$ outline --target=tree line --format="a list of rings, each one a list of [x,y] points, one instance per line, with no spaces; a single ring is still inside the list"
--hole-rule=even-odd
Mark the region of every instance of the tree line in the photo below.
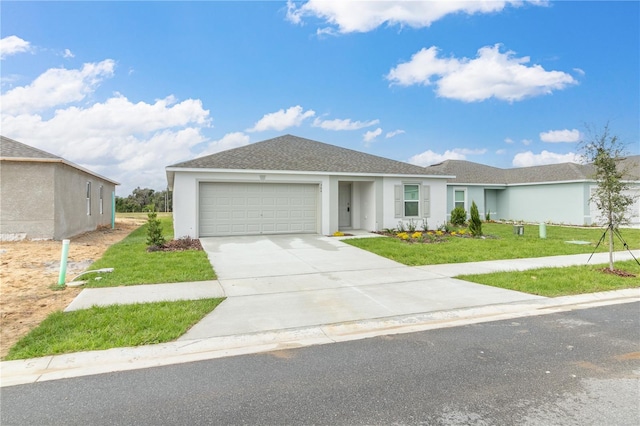
[[[133,190],[131,194],[126,197],[122,197],[116,196],[116,212],[144,212],[148,211],[165,212],[172,212],[172,193],[167,190],[158,191],[148,188],[142,188],[138,187]]]

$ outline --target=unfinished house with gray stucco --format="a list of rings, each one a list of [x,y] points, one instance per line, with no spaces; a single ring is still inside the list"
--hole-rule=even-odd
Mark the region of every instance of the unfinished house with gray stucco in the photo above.
[[[113,208],[113,196],[117,182],[99,175],[60,157],[32,147],[6,137],[0,136],[0,237],[3,241],[27,239],[53,239],[58,240],[96,229],[100,226],[110,226],[112,222]]]

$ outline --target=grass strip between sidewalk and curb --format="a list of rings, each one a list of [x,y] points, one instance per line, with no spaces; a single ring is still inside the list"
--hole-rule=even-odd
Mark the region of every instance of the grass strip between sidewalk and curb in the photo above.
[[[640,267],[634,259],[627,261],[616,262],[616,269],[621,269],[637,276],[635,277],[622,277],[601,271],[609,265],[584,265],[555,268],[542,268],[523,271],[515,271],[468,275],[462,275],[455,278],[480,284],[528,293],[548,297],[556,297],[640,287]]]
[[[89,309],[70,312],[56,312],[50,315],[40,324],[11,348],[5,360],[24,359],[83,351],[102,350],[119,347],[128,347],[169,342],[184,334],[187,330],[218,306],[225,299],[221,298],[123,305],[115,305],[104,307],[95,306]]]
[[[509,259],[530,258],[561,255],[592,253],[604,232],[602,228],[588,228],[553,226],[546,226],[547,238],[539,238],[539,225],[524,225],[524,235],[513,234],[513,224],[489,223],[482,223],[482,229],[487,238],[475,238],[454,236],[448,237],[445,242],[431,243],[408,243],[397,238],[359,238],[344,240],[345,243],[352,245],[409,266],[459,263]],[[640,247],[640,229],[621,229],[621,235],[632,250]],[[597,252],[608,252],[608,237],[598,247]],[[614,239],[614,250],[625,250],[617,235]],[[589,244],[572,244],[567,241],[587,242]]]
[[[88,281],[85,287],[110,287],[124,285],[168,283],[214,280],[216,276],[205,252],[197,250],[147,252],[147,223],[135,230],[120,242],[113,245],[105,252],[102,258],[93,263],[89,269],[114,268],[113,273],[99,274],[99,280],[94,279],[98,274],[88,274],[80,279],[87,277]],[[159,215],[164,236],[169,242],[173,237],[173,224],[171,216]]]

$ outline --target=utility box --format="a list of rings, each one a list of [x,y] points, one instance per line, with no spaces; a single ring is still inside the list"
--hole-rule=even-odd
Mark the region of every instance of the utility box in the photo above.
[[[513,228],[513,233],[516,235],[524,235],[524,225],[514,225]]]
[[[546,224],[543,222],[542,221],[539,225],[539,236],[541,239],[545,239],[547,235],[546,230]]]

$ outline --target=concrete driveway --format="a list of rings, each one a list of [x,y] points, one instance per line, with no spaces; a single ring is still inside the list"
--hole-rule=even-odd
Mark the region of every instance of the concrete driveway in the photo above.
[[[230,237],[202,238],[201,242],[214,268],[227,299],[209,315],[179,339],[186,340],[375,319],[537,299],[537,296],[460,281],[423,268],[406,266],[344,243],[337,238],[314,235],[280,235],[274,236]]]

